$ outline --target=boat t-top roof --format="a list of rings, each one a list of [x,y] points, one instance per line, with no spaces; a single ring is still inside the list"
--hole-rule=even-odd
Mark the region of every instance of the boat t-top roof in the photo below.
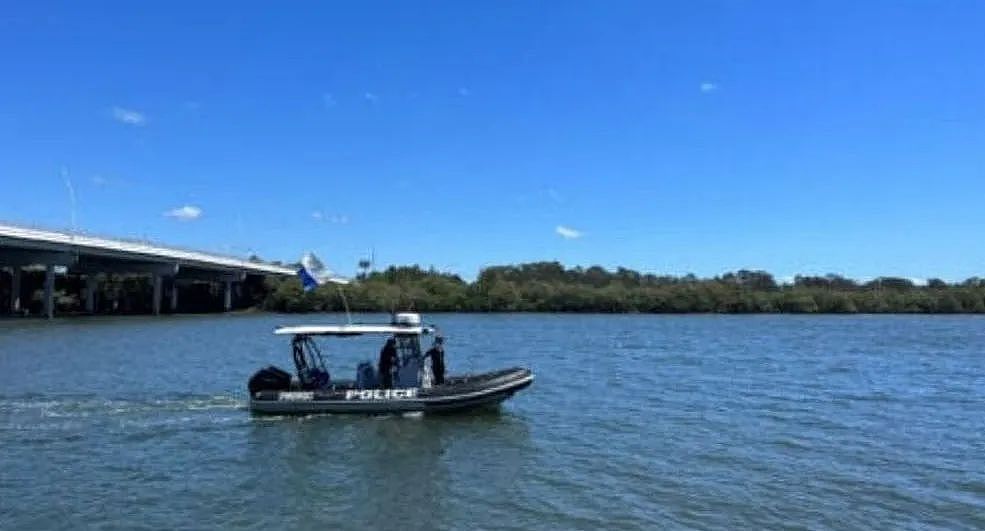
[[[357,324],[351,323],[332,325],[308,325],[281,327],[277,328],[274,333],[280,335],[310,336],[315,335],[338,336],[347,336],[367,334],[406,335],[413,335],[430,334],[434,332],[434,327],[422,324],[420,314],[405,312],[395,314],[391,322],[384,324]]]
[[[339,325],[307,325],[279,327],[273,332],[278,335],[293,335],[310,336],[315,335],[338,336],[347,336],[368,334],[401,335],[416,335],[429,334],[434,331],[433,327],[427,326],[414,326],[381,324],[343,324]]]

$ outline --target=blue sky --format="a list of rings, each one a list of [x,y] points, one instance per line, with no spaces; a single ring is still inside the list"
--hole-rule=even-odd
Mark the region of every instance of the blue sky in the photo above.
[[[863,278],[881,274],[956,280],[985,272],[985,2],[503,2],[299,2],[21,3],[0,13],[0,219],[65,228],[72,224],[69,184],[74,191],[76,226],[92,232],[141,237],[209,250],[291,260],[310,250],[344,273],[373,248],[379,263],[420,263],[473,276],[482,265],[556,259],[570,265],[620,265],[658,273],[712,275],[739,268],[764,268],[778,275],[836,272]]]

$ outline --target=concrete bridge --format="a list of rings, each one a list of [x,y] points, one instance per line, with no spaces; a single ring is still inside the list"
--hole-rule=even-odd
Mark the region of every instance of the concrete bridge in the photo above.
[[[43,303],[43,314],[49,318],[53,316],[55,307],[54,290],[56,274],[75,275],[85,279],[84,294],[84,310],[89,313],[95,313],[99,282],[108,274],[135,274],[150,275],[153,287],[151,307],[154,315],[162,311],[162,295],[167,287],[170,311],[177,311],[179,296],[179,285],[192,282],[211,282],[220,284],[223,288],[224,310],[231,310],[237,285],[251,276],[282,275],[296,275],[295,270],[286,267],[195,251],[157,245],[151,243],[99,237],[76,233],[36,229],[4,224],[0,224],[0,267],[9,269],[11,274],[9,302],[6,309],[13,314],[22,313],[21,277],[25,268],[43,268],[45,272]]]

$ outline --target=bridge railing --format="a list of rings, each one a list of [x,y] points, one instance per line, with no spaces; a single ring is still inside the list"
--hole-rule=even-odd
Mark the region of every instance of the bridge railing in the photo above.
[[[286,267],[285,264],[262,260],[253,260],[251,256],[236,255],[225,252],[218,252],[165,243],[147,238],[139,238],[106,234],[77,228],[73,229],[59,228],[35,223],[13,222],[0,219],[0,228],[5,227],[22,230],[43,232],[57,234],[71,239],[78,237],[103,240],[107,242],[117,242],[156,248],[165,250],[209,256],[222,259],[254,263],[261,265]]]

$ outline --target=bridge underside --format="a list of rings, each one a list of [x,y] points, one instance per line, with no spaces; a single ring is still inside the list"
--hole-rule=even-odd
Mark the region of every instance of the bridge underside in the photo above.
[[[0,243],[0,314],[54,316],[56,308],[79,313],[175,313],[182,309],[194,311],[230,311],[243,302],[242,285],[260,283],[265,274],[231,267],[217,267],[204,264],[192,264],[142,257],[99,256],[67,251],[5,247]],[[186,304],[181,301],[184,297],[190,298]]]

